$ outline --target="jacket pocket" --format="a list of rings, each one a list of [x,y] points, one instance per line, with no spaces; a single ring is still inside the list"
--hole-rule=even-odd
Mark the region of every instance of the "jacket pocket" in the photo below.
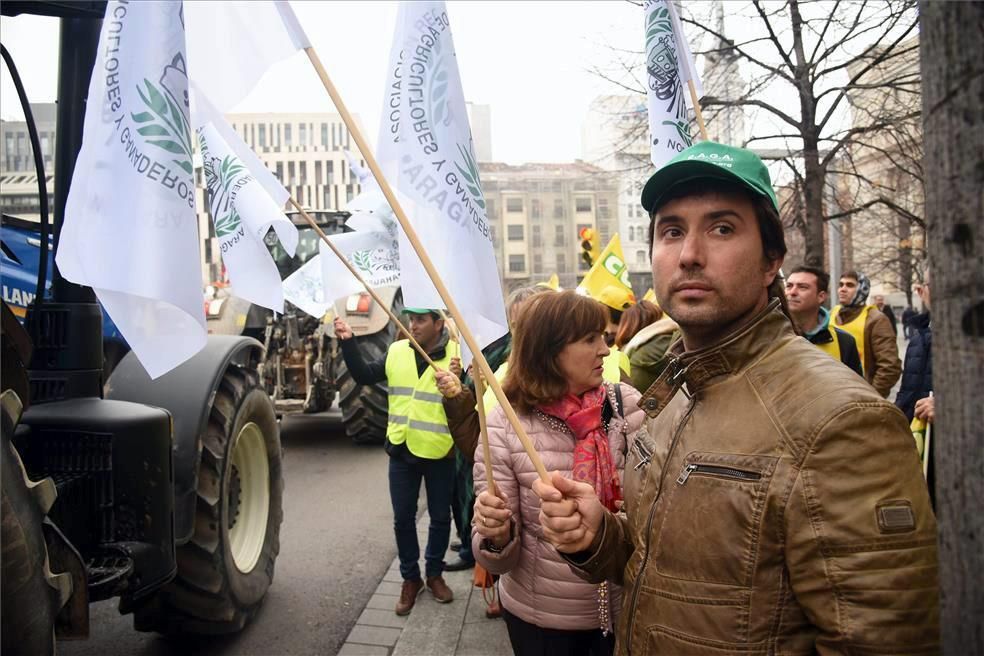
[[[777,457],[694,452],[688,454],[675,479],[667,477],[663,493],[664,505],[654,560],[658,573],[673,578],[746,587],[751,586],[751,578],[758,552],[765,501]]]

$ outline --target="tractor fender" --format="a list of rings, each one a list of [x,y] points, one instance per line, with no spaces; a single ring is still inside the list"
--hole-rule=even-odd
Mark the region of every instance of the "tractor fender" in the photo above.
[[[255,369],[262,356],[262,345],[254,339],[241,336],[209,335],[205,347],[187,361],[155,380],[151,379],[132,351],[123,358],[110,377],[105,388],[106,398],[146,404],[163,408],[170,412],[173,419],[174,516],[174,536],[177,544],[183,544],[192,538],[194,528],[197,482],[203,435],[217,388],[226,370],[232,366]]]

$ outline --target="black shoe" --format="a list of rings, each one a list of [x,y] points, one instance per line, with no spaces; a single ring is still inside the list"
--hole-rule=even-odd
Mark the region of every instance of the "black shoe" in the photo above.
[[[446,563],[444,567],[444,571],[452,572],[465,570],[473,568],[475,564],[475,560],[465,560],[460,557],[450,563]]]
[[[461,548],[461,542],[459,541],[455,541],[450,544],[449,549],[452,551],[458,552]]]

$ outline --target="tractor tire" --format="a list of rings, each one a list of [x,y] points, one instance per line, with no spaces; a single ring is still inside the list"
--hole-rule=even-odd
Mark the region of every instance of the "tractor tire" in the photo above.
[[[21,402],[13,391],[3,393],[3,424],[0,460],[0,482],[2,486],[2,556],[2,594],[2,653],[7,654],[46,655],[55,653],[54,625],[56,616],[71,594],[72,583],[70,574],[54,574],[50,571],[48,553],[42,527],[46,515],[56,497],[55,486],[49,477],[37,482],[30,481],[19,456],[11,441],[13,430],[20,417]]]
[[[275,562],[279,552],[279,536],[283,515],[282,453],[276,416],[272,402],[257,381],[255,372],[231,365],[225,373],[214,398],[204,436],[198,474],[198,494],[194,533],[190,541],[177,547],[177,577],[156,595],[154,599],[135,611],[134,625],[137,630],[169,634],[226,634],[240,631],[257,613],[273,580]]]
[[[346,433],[353,443],[360,445],[382,445],[385,440],[388,418],[388,389],[386,384],[359,385],[353,379],[339,350],[336,357],[335,370],[341,412]],[[355,338],[365,360],[370,361],[384,357],[393,339],[389,328],[376,334]]]

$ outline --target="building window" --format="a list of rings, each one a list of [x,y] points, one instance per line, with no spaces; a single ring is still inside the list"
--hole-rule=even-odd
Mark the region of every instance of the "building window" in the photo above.
[[[523,199],[520,197],[510,197],[506,199],[506,212],[523,212]]]
[[[591,201],[590,197],[578,197],[575,201],[575,212],[590,212],[592,208]]]
[[[541,218],[541,204],[539,199],[533,198],[535,199],[531,199],[531,216],[533,219],[537,219]]]
[[[294,186],[296,183],[295,166],[295,162],[291,161],[288,164],[288,177],[287,186]]]
[[[322,179],[322,162],[319,160],[315,162],[315,177],[314,184],[323,184]]]
[[[533,254],[533,271],[537,273],[541,272],[543,268],[542,263],[542,254],[538,252]]]
[[[521,254],[509,254],[509,271],[512,273],[524,273],[526,268],[525,261],[525,255]]]
[[[563,253],[558,253],[556,256],[556,273],[561,274],[567,272],[566,259],[566,255]]]
[[[304,146],[307,142],[307,124],[301,123],[299,126],[299,146]]]
[[[50,145],[50,141],[48,136],[49,135],[45,134],[41,136],[41,150],[43,155],[51,155]]]
[[[649,264],[647,260],[647,254],[645,250],[637,250],[636,255],[637,266],[641,268],[645,267]]]
[[[17,137],[17,151],[19,155],[23,155],[27,152],[26,139],[26,135],[22,132],[18,132]]]
[[[283,166],[283,162],[276,162],[276,175],[281,184],[284,184]]]
[[[496,209],[497,210],[496,204],[494,199],[486,199],[486,204],[487,216],[490,218],[495,218],[497,215]]]
[[[520,224],[512,224],[507,226],[507,237],[508,241],[524,241],[524,226]]]
[[[327,149],[328,143],[328,123],[321,123],[321,146]]]
[[[5,136],[5,149],[7,152],[8,156],[13,152],[14,148],[14,137],[12,133],[6,133]]]
[[[300,176],[299,185],[307,185],[307,170],[306,161],[300,161],[299,164],[299,170]]]
[[[562,190],[562,182],[558,180],[556,180],[552,182],[551,188],[553,192],[561,192]]]
[[[284,145],[288,147],[292,145],[292,127],[289,123],[284,126]]]
[[[563,200],[558,198],[559,199],[555,199],[554,204],[553,216],[556,220],[564,217],[564,207]]]
[[[496,227],[490,225],[490,232],[494,248],[498,248],[500,246],[498,241]]]
[[[532,225],[532,246],[536,248],[542,247],[541,225]]]
[[[351,202],[354,196],[354,189],[352,184],[346,184],[346,203]]]
[[[266,148],[267,143],[266,140],[266,124],[260,124],[258,132],[258,146],[261,148]]]
[[[328,209],[332,207],[331,198],[331,187],[325,186],[323,189],[323,208]]]
[[[565,246],[566,226],[562,225],[555,225],[555,235],[554,246]]]
[[[598,219],[609,219],[609,213],[608,198],[598,198],[597,205]]]
[[[333,151],[337,149],[337,139],[336,134],[338,126],[336,124],[332,124],[331,137],[331,146]]]
[[[302,186],[297,186],[295,190],[295,199],[299,205],[304,205],[304,190]]]
[[[328,160],[326,164],[327,177],[326,182],[327,185],[334,185],[334,178],[333,161]]]

